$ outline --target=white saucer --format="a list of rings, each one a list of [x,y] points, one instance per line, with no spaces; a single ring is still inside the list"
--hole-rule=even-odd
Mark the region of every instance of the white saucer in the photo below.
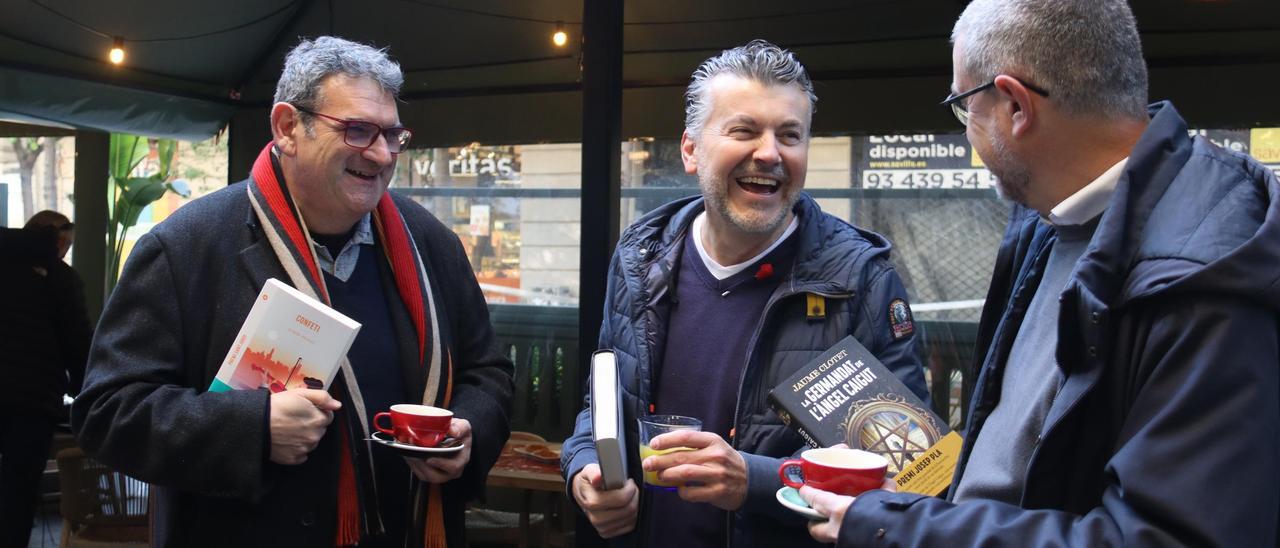
[[[821,521],[825,521],[829,518],[820,514],[806,503],[801,497],[796,489],[784,486],[776,492],[776,498],[783,506],[812,520]]]
[[[423,447],[399,442],[389,435],[381,432],[372,432],[370,439],[379,444],[396,450],[407,456],[420,457],[454,453],[461,450],[464,446],[462,444],[445,447]]]

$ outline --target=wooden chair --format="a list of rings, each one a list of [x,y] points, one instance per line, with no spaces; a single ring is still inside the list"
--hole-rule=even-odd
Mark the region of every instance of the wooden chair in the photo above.
[[[81,449],[72,447],[58,452],[56,458],[58,465],[61,494],[60,511],[63,518],[60,548],[137,547],[149,546],[148,518],[148,486],[143,482],[110,469],[85,455]]]

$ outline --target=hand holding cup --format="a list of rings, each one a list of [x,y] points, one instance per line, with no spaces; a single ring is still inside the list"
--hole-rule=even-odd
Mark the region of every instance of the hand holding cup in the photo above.
[[[783,462],[779,468],[779,477],[784,485],[798,489],[806,485],[821,490],[846,496],[856,496],[867,490],[878,488],[884,483],[888,462],[883,456],[866,451],[837,447],[811,449],[803,452],[800,459],[790,459]]]
[[[373,426],[380,432],[393,436],[397,442],[422,447],[436,447],[447,437],[453,415],[451,410],[430,406],[413,404],[398,404],[391,406],[390,411],[377,413],[373,419]],[[384,417],[388,417],[391,427],[384,427],[381,423]]]

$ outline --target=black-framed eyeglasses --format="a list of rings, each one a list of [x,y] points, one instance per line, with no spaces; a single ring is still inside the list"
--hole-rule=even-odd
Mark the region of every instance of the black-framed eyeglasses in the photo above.
[[[292,105],[299,111],[326,119],[342,125],[344,134],[344,143],[354,148],[362,150],[369,148],[377,141],[377,137],[381,135],[385,138],[388,150],[391,154],[398,154],[407,149],[412,136],[412,131],[404,127],[391,127],[385,128],[369,121],[341,119],[311,110],[297,105]]]
[[[949,106],[954,114],[961,124],[967,127],[969,118],[969,114],[967,106],[963,100],[967,98],[992,88],[996,85],[994,78],[992,81],[961,93],[954,93],[946,97],[940,104],[940,106]],[[1021,79],[1013,78],[1028,89],[1044,97],[1049,97],[1049,92],[1039,87],[1029,83]]]

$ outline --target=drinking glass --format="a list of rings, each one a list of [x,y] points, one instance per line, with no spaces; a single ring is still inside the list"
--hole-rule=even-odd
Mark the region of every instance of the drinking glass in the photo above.
[[[652,449],[649,445],[650,440],[662,434],[683,430],[700,431],[702,427],[701,421],[696,418],[677,415],[652,415],[639,419],[639,440],[640,446],[639,453],[641,461],[650,456],[664,454],[679,451],[688,451],[693,449],[686,447],[673,447],[659,451]],[[643,480],[646,486],[660,488],[674,491],[680,484],[660,481],[657,477],[657,472],[645,471]]]

